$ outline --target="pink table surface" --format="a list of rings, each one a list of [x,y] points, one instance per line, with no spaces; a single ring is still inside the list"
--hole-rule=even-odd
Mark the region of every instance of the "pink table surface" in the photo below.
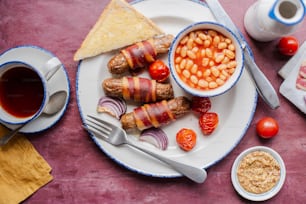
[[[234,150],[220,162],[208,169],[208,177],[204,184],[196,184],[185,178],[165,179],[147,177],[127,170],[111,160],[96,146],[87,133],[81,126],[82,122],[78,111],[75,85],[76,81],[77,63],[72,60],[73,55],[109,0],[68,0],[58,1],[46,0],[42,1],[34,0],[30,1],[16,0],[0,0],[0,53],[17,45],[30,44],[40,46],[51,51],[61,59],[67,70],[71,84],[71,99],[64,117],[52,128],[43,132],[28,137],[37,149],[53,168],[52,173],[54,180],[39,190],[23,203],[156,203],[244,203],[248,202],[236,193],[231,183],[230,175],[231,167],[237,155],[248,147],[263,145],[274,148],[281,155],[286,165],[287,173],[285,184],[279,193],[266,203],[306,203],[306,160],[306,129],[305,116],[279,93],[281,107],[276,110],[271,109],[259,98],[258,103],[254,117],[244,137]],[[276,72],[290,59],[279,54],[276,48],[277,41],[265,43],[255,42],[246,35],[243,25],[243,16],[249,6],[256,1],[252,0],[237,1],[229,0],[219,0],[246,37],[254,53],[256,61],[273,85],[277,91],[283,81]],[[272,116],[278,120],[280,127],[279,133],[274,139],[263,141],[256,136],[255,127],[257,121],[264,116]],[[302,44],[306,39],[306,22],[294,34]]]

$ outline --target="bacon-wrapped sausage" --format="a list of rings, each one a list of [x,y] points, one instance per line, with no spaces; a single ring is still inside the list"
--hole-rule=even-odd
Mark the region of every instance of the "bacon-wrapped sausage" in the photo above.
[[[140,107],[135,108],[132,112],[122,115],[121,120],[122,127],[127,131],[133,131],[137,129],[141,131],[153,127],[160,127],[174,121],[178,118],[184,115],[190,111],[190,101],[185,97],[181,96],[168,101],[164,100],[163,101],[151,104],[146,104]]]
[[[172,99],[174,96],[172,85],[167,83],[163,84],[164,83],[159,83],[154,80],[138,77],[124,77],[119,79],[115,78],[109,78],[104,80],[102,84],[103,89],[105,93],[105,95],[115,97],[120,97],[126,100],[132,100],[138,102],[142,102],[146,103],[151,102],[156,102],[156,101]]]
[[[108,67],[111,74],[121,74],[129,70],[129,69],[133,70],[144,67],[148,64],[154,62],[156,59],[158,54],[166,53],[168,50],[173,39],[173,35],[163,35],[157,36],[148,40],[136,43],[126,48],[121,50],[119,54],[115,55],[108,63]]]

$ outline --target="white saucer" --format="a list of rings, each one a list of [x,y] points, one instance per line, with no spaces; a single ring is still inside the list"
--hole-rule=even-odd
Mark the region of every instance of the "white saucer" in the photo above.
[[[56,73],[49,81],[51,90],[50,89],[50,94],[60,90],[65,90],[67,93],[67,97],[66,102],[63,108],[56,114],[52,116],[47,116],[43,114],[38,118],[25,126],[20,132],[27,133],[33,133],[42,131],[49,128],[55,124],[63,115],[67,107],[69,101],[70,95],[70,84],[67,72],[66,71],[64,65],[62,66]],[[56,56],[50,52],[40,47],[35,46],[31,45],[27,45],[23,46],[20,46],[12,48],[6,51],[0,55],[0,64],[10,61],[17,60],[24,61],[29,64],[36,67],[42,67],[50,59]],[[2,123],[7,127],[13,129],[18,126]]]

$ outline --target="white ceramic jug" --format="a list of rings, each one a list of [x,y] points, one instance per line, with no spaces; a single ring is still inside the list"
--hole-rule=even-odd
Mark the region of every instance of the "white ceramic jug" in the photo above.
[[[292,34],[296,30],[303,20],[305,15],[305,1],[301,0],[259,0],[253,4],[247,11],[244,18],[244,25],[247,32],[253,39],[264,42],[270,41],[286,35]]]

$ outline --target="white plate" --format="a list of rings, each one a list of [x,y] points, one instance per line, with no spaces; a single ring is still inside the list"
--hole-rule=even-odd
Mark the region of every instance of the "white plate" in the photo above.
[[[51,127],[61,118],[65,111],[69,101],[70,91],[69,81],[68,76],[63,65],[48,82],[50,85],[50,92],[51,94],[60,90],[65,90],[67,93],[67,97],[66,102],[63,108],[59,112],[52,116],[47,116],[43,114],[38,118],[30,123],[20,130],[20,132],[27,133],[33,133],[42,131]],[[42,67],[50,59],[56,56],[49,51],[48,51],[40,47],[35,46],[31,45],[26,45],[24,46],[20,46],[12,48],[6,51],[0,55],[0,64],[4,63],[8,61],[17,60],[23,61],[35,67]],[[13,128],[19,127],[15,125],[11,125],[2,123],[9,128]]]
[[[159,153],[177,160],[195,165],[202,168],[207,168],[225,157],[239,142],[244,135],[254,114],[257,100],[257,93],[250,77],[245,70],[242,76],[236,86],[227,93],[212,99],[212,111],[218,112],[220,119],[219,126],[211,136],[203,136],[198,125],[198,119],[195,115],[190,114],[163,128],[167,134],[169,139],[169,148],[165,151],[156,150]],[[156,23],[167,33],[175,35],[186,26],[198,21],[215,21],[212,15],[205,4],[193,1],[185,0],[145,0],[143,1],[137,1],[133,6]],[[101,85],[103,79],[110,77],[107,67],[108,60],[117,52],[113,52],[82,61],[79,64],[77,76],[77,96],[80,113],[83,120],[87,114],[97,115],[96,110],[98,99],[104,95]],[[100,148],[103,151],[111,158],[120,164],[131,170],[148,176],[165,177],[177,177],[182,175],[175,171],[165,164],[126,146],[118,147],[111,146],[100,139],[92,135],[93,139]],[[176,143],[175,138],[176,133],[183,127],[193,128],[198,135],[197,145],[191,152],[185,152],[180,149]],[[171,80],[176,96],[186,94]],[[135,142],[155,150],[156,148],[145,143],[140,143],[132,134],[130,138],[135,140]],[[129,105],[128,112],[132,111],[135,106]],[[164,55],[162,59],[166,62],[168,56]],[[103,113],[100,117],[106,117]],[[146,71],[143,75],[147,75]]]
[[[236,191],[243,197],[249,200],[256,201],[262,201],[270,199],[278,193],[282,187],[285,181],[286,174],[286,170],[285,165],[281,157],[277,152],[270,148],[263,146],[256,146],[245,150],[237,157],[233,164],[231,173],[231,177],[232,183]],[[271,190],[261,194],[258,194],[250,193],[244,190],[239,183],[237,175],[237,169],[239,165],[241,160],[248,154],[255,151],[264,151],[268,153],[273,156],[280,166],[280,178],[278,182],[276,184]]]

